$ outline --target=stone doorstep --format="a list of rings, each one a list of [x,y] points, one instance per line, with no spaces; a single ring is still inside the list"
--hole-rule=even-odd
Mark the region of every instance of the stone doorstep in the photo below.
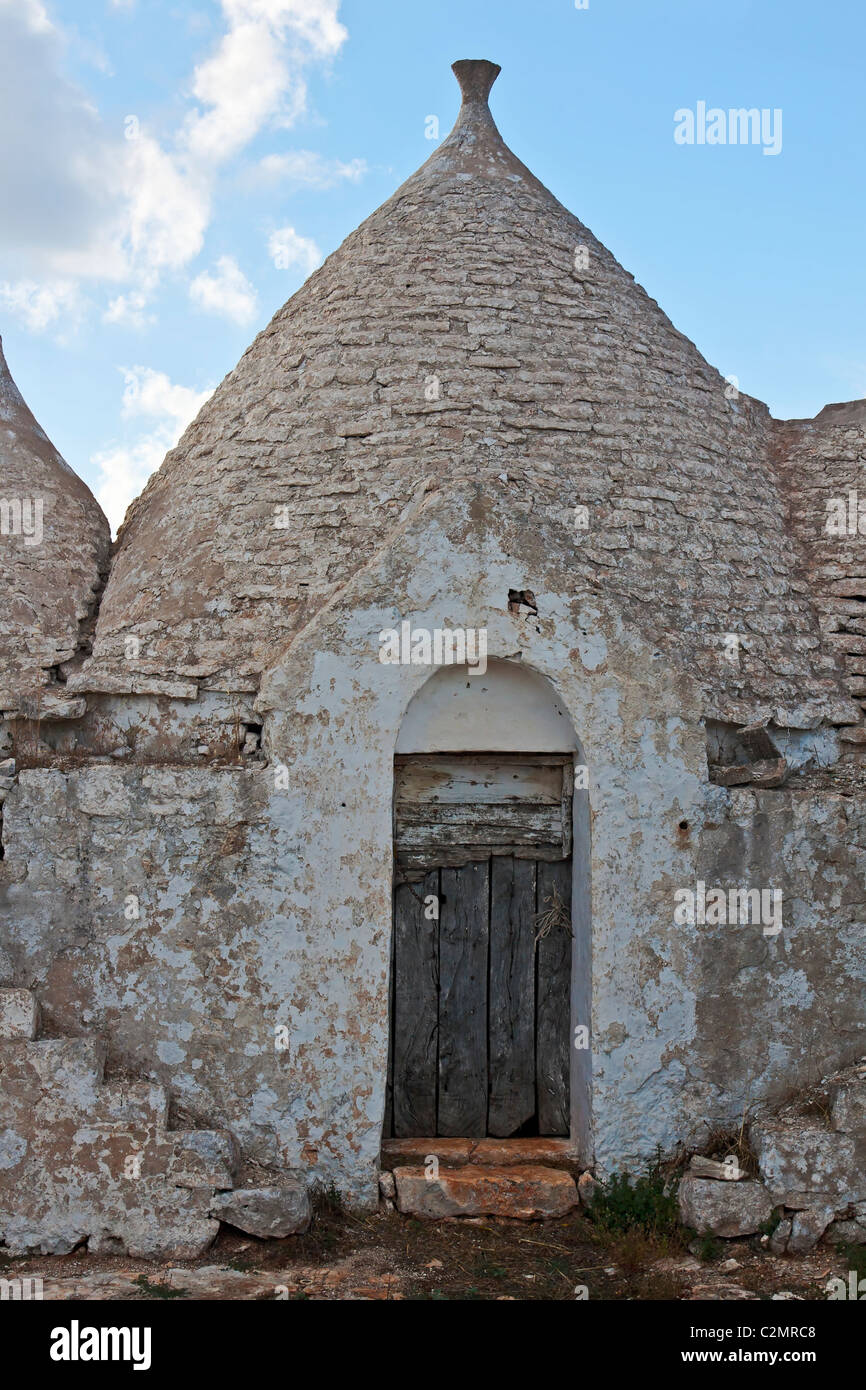
[[[468,1163],[456,1168],[440,1168],[435,1178],[423,1167],[397,1166],[394,1171],[398,1209],[401,1213],[432,1220],[454,1217],[502,1217],[525,1220],[562,1216],[578,1204],[578,1191],[573,1177],[567,1172],[538,1165],[497,1166]]]
[[[381,1169],[392,1172],[398,1166],[424,1165],[428,1156],[434,1156],[448,1168],[459,1168],[465,1165],[507,1167],[515,1165],[538,1165],[571,1173],[576,1179],[585,1167],[569,1140],[552,1138],[482,1139],[440,1138],[413,1138],[384,1140],[381,1150]]]

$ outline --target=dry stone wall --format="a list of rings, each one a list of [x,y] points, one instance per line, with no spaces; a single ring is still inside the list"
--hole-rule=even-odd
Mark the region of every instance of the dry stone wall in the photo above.
[[[228,1130],[170,1128],[168,1094],[161,1085],[117,1075],[105,1079],[106,1044],[99,1036],[38,1039],[39,1011],[34,994],[26,989],[0,989],[0,1246],[10,1254],[68,1254],[85,1243],[91,1253],[125,1253],[143,1258],[195,1258],[211,1246],[222,1220],[258,1236],[285,1236],[306,1229],[310,1220],[310,1198],[304,1186],[281,1175],[277,1186],[238,1185],[243,1162],[237,1140]]]
[[[809,585],[820,617],[824,647],[835,659],[846,689],[861,708],[866,710],[866,400],[825,407],[813,420],[779,422],[774,425],[774,450],[778,471],[789,501],[792,526],[805,556]],[[841,739],[851,757],[858,759],[866,752],[866,729],[860,724],[842,730]]]
[[[813,1088],[774,1114],[752,1115],[746,1128],[749,1150],[742,1164],[736,1151],[725,1154],[721,1162],[693,1156],[677,1191],[682,1222],[702,1236],[709,1234],[729,1238],[763,1232],[763,1241],[773,1254],[805,1254],[821,1240],[846,1245],[866,1244],[866,1065],[859,1063],[828,1077],[822,1087]],[[836,1278],[827,1287],[832,1298],[846,1297],[846,1287]],[[747,1163],[755,1168],[751,1177]]]

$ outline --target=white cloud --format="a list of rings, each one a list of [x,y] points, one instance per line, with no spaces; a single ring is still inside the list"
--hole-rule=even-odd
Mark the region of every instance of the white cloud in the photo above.
[[[298,266],[308,275],[320,265],[323,258],[322,253],[314,240],[301,236],[289,225],[271,232],[268,242],[268,250],[277,269],[288,269]]]
[[[126,240],[133,267],[146,277],[167,268],[176,269],[183,267],[200,252],[210,216],[211,198],[210,182],[204,172],[185,170],[177,159],[166,153],[154,139],[142,131],[136,139],[127,141],[126,191],[128,196]]]
[[[155,315],[146,313],[148,298],[146,292],[133,290],[126,294],[119,295],[110,301],[102,316],[103,322],[133,328],[139,330],[155,322]]]
[[[138,496],[150,476],[161,464],[166,453],[175,446],[185,429],[212,393],[213,387],[200,392],[172,383],[167,374],[153,369],[139,366],[123,370],[124,382],[122,413],[124,418],[149,417],[158,422],[154,428],[131,442],[114,444],[94,454],[90,460],[101,470],[96,493],[114,531],[119,527],[130,503]]]
[[[202,272],[190,284],[189,291],[191,300],[205,311],[223,315],[241,326],[249,323],[255,318],[258,305],[256,291],[232,257],[224,255],[217,260],[214,273]]]
[[[177,430],[177,438],[213,392],[214,387],[200,391],[172,383],[167,374],[151,368],[137,366],[132,368],[123,368],[124,384],[122,412],[125,418],[140,416],[164,417],[170,427]]]
[[[78,275],[90,261],[105,276],[122,269],[122,261],[111,247],[111,227],[119,211],[116,152],[87,96],[63,76],[64,42],[39,5],[0,0],[3,40],[0,44],[0,128],[7,134],[0,144],[0,248],[7,277],[16,279]]]
[[[214,189],[220,167],[270,123],[292,124],[306,107],[306,68],[335,56],[348,35],[338,19],[339,0],[220,0],[226,30],[213,52],[196,66],[190,82],[194,105],[171,139],[159,141],[138,116],[131,119],[135,139],[124,138],[124,128],[106,127],[90,99],[64,75],[64,53],[70,39],[51,20],[41,0],[0,0],[4,42],[0,46],[0,129],[15,130],[15,139],[0,142],[0,251],[9,283],[29,286],[15,302],[34,332],[47,325],[73,305],[56,291],[57,283],[86,279],[114,283],[116,289],[103,315],[105,323],[139,322],[163,272],[183,270],[201,251],[212,214]],[[251,287],[236,282],[231,300],[234,316],[249,320]],[[339,166],[329,175],[323,162],[314,179],[354,177],[355,165]],[[32,285],[45,286],[45,299],[37,305]],[[199,293],[207,293],[208,276],[199,277]]]
[[[163,431],[157,431],[130,445],[117,445],[95,453],[91,457],[91,462],[101,470],[96,489],[96,496],[109,521],[114,535],[122,523],[129,505],[141,492],[152,473],[157,470],[172,443]]]
[[[339,50],[348,35],[338,18],[340,0],[222,0],[222,8],[232,24],[248,21],[266,21],[282,36],[289,30],[299,39],[308,44],[319,57],[331,56]]]
[[[77,322],[83,314],[84,302],[76,283],[62,280],[38,283],[34,281],[0,281],[0,305],[16,317],[32,332],[40,332],[56,324],[62,318],[69,324],[70,320]]]
[[[196,69],[193,87],[194,94],[207,109],[189,117],[184,140],[194,156],[207,162],[218,163],[233,155],[253,138],[272,115],[282,110],[288,115],[290,101],[295,115],[299,114],[305,103],[305,92],[299,78],[292,75],[269,25],[260,23],[238,25],[224,37],[216,54]]]
[[[336,18],[340,0],[221,0],[228,27],[214,54],[194,69],[193,93],[204,108],[189,115],[184,140],[194,156],[217,164],[243,148],[271,119],[290,126],[305,111],[307,95],[302,71],[311,53],[321,60],[335,55],[348,35]]]
[[[258,164],[258,174],[264,181],[286,183],[290,188],[311,187],[319,190],[330,188],[344,181],[358,183],[368,173],[368,166],[365,160],[358,158],[345,162],[336,159],[328,160],[316,152],[302,150],[265,156]]]
[[[0,11],[16,9],[29,28],[38,33],[55,32],[46,10],[40,0],[0,0]]]

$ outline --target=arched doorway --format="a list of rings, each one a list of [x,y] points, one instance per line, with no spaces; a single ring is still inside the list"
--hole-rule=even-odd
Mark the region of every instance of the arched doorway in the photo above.
[[[570,1137],[588,1148],[588,1050],[577,1056],[575,1027],[588,1021],[588,827],[585,769],[572,723],[547,680],[517,663],[492,660],[483,676],[468,667],[440,667],[409,705],[398,739],[394,772],[394,879],[388,1096],[384,1137]]]

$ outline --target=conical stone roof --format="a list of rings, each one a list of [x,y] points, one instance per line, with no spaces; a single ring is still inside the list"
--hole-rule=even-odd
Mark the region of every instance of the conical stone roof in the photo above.
[[[10,374],[0,342],[0,589],[4,598],[0,610],[0,716],[22,712],[46,717],[62,715],[82,701],[69,701],[60,668],[80,654],[83,626],[94,611],[97,594],[107,572],[110,541],[109,524],[86,484],[68,466],[34,418]]]
[[[839,676],[819,659],[820,633],[798,565],[769,451],[767,408],[733,391],[616,260],[502,143],[486,97],[499,69],[489,62],[455,63],[464,98],[456,126],[423,166],[350,236],[273,318],[205,406],[127,514],[98,625],[93,658],[75,680],[80,689],[170,689],[179,679],[220,689],[255,690],[263,672],[302,627],[388,540],[388,533],[420,493],[474,478],[491,508],[522,515],[535,540],[586,506],[589,525],[563,556],[575,595],[600,589],[713,690],[707,713],[753,715],[757,706],[826,708],[840,693]],[[737,664],[720,655],[729,630],[748,635]],[[124,660],[123,639],[131,631],[142,638],[138,663]]]

